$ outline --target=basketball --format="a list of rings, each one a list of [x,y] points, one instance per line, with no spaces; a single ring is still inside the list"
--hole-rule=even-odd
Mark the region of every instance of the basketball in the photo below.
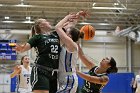
[[[91,40],[95,35],[95,28],[93,26],[89,25],[85,25],[79,30],[83,32],[84,32],[84,38],[82,39],[87,40]]]

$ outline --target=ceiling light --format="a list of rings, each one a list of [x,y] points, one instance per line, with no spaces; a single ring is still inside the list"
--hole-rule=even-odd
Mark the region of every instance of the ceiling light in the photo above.
[[[111,25],[108,23],[97,23],[100,25]]]
[[[119,5],[119,3],[114,3],[114,5]]]
[[[35,22],[33,21],[27,20],[29,21],[2,21],[0,22],[7,23],[27,23],[31,24]]]
[[[32,5],[27,5],[17,4],[19,5],[14,5],[12,6],[23,7],[32,7]]]
[[[29,21],[31,20],[27,21],[23,21],[22,23],[30,23],[31,24],[35,22],[33,21]]]
[[[125,10],[127,8],[117,7],[92,7],[92,9],[114,9],[117,10],[115,9]]]
[[[95,4],[94,2],[92,6],[95,6],[96,2]]]
[[[95,35],[107,35],[107,31],[97,31],[96,30]]]
[[[26,17],[26,19],[30,20],[32,18],[30,17]]]
[[[14,23],[16,21],[1,21],[4,23]]]
[[[6,19],[10,19],[10,17],[6,16],[8,17],[3,17]]]
[[[111,25],[108,23],[92,23],[82,22],[77,24],[84,25],[88,25],[86,24],[93,25]]]
[[[89,24],[91,23],[82,22],[78,24],[85,25]]]

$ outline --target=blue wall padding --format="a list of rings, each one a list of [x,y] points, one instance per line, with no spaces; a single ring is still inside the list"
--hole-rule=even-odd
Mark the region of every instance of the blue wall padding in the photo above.
[[[17,80],[17,77],[13,77],[15,78],[11,78],[11,92],[15,92]]]
[[[131,83],[132,79],[133,77],[134,79],[134,73],[118,73],[116,74],[111,74],[107,75],[109,76],[109,81],[107,85],[103,88],[102,92],[105,93],[132,93]],[[83,78],[82,80],[79,76],[78,78],[79,78],[78,82],[79,80],[79,87],[78,85],[79,91],[82,87],[83,83]]]
[[[110,74],[109,76],[110,80],[108,84],[104,87],[103,92],[104,93],[132,93],[131,83],[132,79],[133,77],[134,79],[134,73],[119,73],[115,74]]]

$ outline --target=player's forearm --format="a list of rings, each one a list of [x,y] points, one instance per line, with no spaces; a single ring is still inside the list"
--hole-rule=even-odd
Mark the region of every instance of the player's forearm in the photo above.
[[[72,52],[77,51],[77,44],[68,36],[67,35],[60,27],[58,30],[57,28],[57,33],[61,39],[62,41],[65,45],[69,52]]]
[[[94,78],[94,75],[91,79],[91,76],[86,74],[79,71],[75,72],[82,78],[87,81],[91,82],[91,80],[94,84],[96,82],[93,82],[97,80],[98,79]],[[93,79],[95,80],[92,80]]]
[[[10,78],[14,78],[16,76],[12,74],[11,73]]]
[[[14,78],[17,74],[19,72],[15,72],[14,70],[14,72],[10,74],[10,78]]]
[[[78,46],[79,50],[78,53],[81,60],[86,66],[86,67],[90,69],[95,66],[93,62],[87,58],[85,54],[84,55],[83,51],[79,45]]]
[[[62,28],[63,26],[68,20],[70,16],[69,14],[68,16],[67,16],[58,23],[55,28],[57,33],[61,39],[62,41],[70,52],[75,52],[73,51],[77,50],[77,45],[76,45],[74,41],[73,43],[73,40],[68,36],[67,35],[63,30]]]
[[[22,53],[31,49],[31,47],[29,43],[24,44],[26,45],[21,45],[20,50],[19,48],[18,52]]]
[[[104,76],[106,77],[103,77],[91,76],[87,74],[77,71],[76,73],[82,78],[90,82],[100,84],[104,84],[104,85],[108,83],[109,80],[108,77]]]
[[[55,27],[56,29],[61,28],[63,28],[64,24],[68,21],[68,17],[67,16],[64,18],[59,22],[57,24]],[[58,31],[57,29],[56,31]]]
[[[94,65],[93,64],[85,55],[80,55],[82,56],[79,56],[82,62],[83,64],[84,62],[84,66],[85,64],[88,69],[89,69],[93,68]]]

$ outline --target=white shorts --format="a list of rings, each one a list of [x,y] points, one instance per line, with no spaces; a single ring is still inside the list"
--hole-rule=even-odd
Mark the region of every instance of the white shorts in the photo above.
[[[63,73],[65,72],[61,73],[58,73],[58,87],[59,85],[57,93],[65,93],[63,92],[68,93],[76,93],[78,85],[78,78],[76,74],[77,73],[71,73],[73,72],[69,73]]]
[[[31,90],[32,89],[28,89],[20,88],[18,89],[18,93],[32,93]]]

